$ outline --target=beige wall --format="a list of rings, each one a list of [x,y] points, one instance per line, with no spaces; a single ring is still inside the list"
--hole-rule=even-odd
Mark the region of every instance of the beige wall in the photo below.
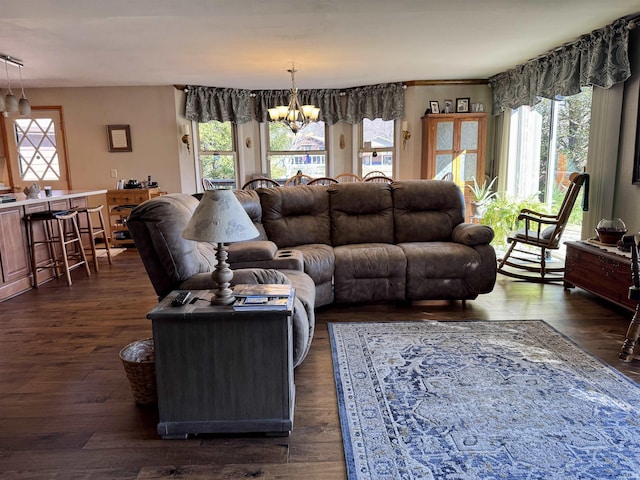
[[[145,180],[149,174],[167,191],[180,191],[182,187],[182,176],[190,171],[182,172],[181,162],[177,161],[186,151],[180,141],[181,133],[180,126],[176,121],[175,90],[173,86],[157,87],[66,88],[46,89],[30,89],[27,93],[33,106],[62,106],[66,134],[72,189],[114,189],[119,178]],[[108,151],[106,127],[110,124],[129,124],[131,130],[132,152],[112,153]],[[117,169],[118,178],[111,177],[111,169]]]
[[[615,190],[613,216],[622,218],[631,233],[640,233],[640,185],[632,185],[633,162],[636,146],[636,137],[640,132],[637,123],[640,106],[640,29],[631,30],[631,46],[630,50],[632,77],[625,82],[622,118],[622,123],[620,131],[620,144],[618,152],[618,173],[615,186]]]

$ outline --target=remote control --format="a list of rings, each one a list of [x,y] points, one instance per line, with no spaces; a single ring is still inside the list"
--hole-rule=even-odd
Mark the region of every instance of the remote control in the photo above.
[[[171,305],[175,307],[182,306],[186,304],[189,300],[191,296],[191,292],[189,291],[183,291],[185,292],[181,292],[172,300]]]

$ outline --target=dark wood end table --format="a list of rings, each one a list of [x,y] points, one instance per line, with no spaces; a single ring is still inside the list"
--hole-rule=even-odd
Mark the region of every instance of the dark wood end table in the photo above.
[[[212,306],[209,302],[212,291],[192,291],[193,296],[201,300],[178,307],[171,306],[171,302],[179,292],[175,291],[165,297],[147,316],[152,322],[156,367],[159,418],[158,433],[164,438],[185,438],[191,434],[224,433],[253,433],[258,432],[286,435],[292,430],[295,390],[293,375],[292,310],[236,312],[231,306]]]

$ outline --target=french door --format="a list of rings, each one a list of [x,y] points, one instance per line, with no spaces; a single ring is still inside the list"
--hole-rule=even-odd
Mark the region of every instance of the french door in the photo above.
[[[4,137],[7,141],[6,149],[8,157],[8,162],[10,181],[12,185],[26,186],[36,183],[43,187],[50,186],[55,190],[67,190],[71,188],[69,175],[61,107],[49,107],[43,108],[33,107],[31,117],[3,117],[3,127],[6,133]]]

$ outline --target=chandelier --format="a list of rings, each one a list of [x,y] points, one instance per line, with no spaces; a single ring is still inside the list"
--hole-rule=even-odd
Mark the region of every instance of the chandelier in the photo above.
[[[290,91],[291,95],[290,100],[288,105],[281,105],[268,109],[269,114],[271,121],[279,122],[289,127],[294,134],[311,122],[317,121],[320,109],[314,105],[301,105],[298,96],[298,91],[295,85],[295,69],[292,63],[292,68],[287,70],[291,75],[291,87]]]

